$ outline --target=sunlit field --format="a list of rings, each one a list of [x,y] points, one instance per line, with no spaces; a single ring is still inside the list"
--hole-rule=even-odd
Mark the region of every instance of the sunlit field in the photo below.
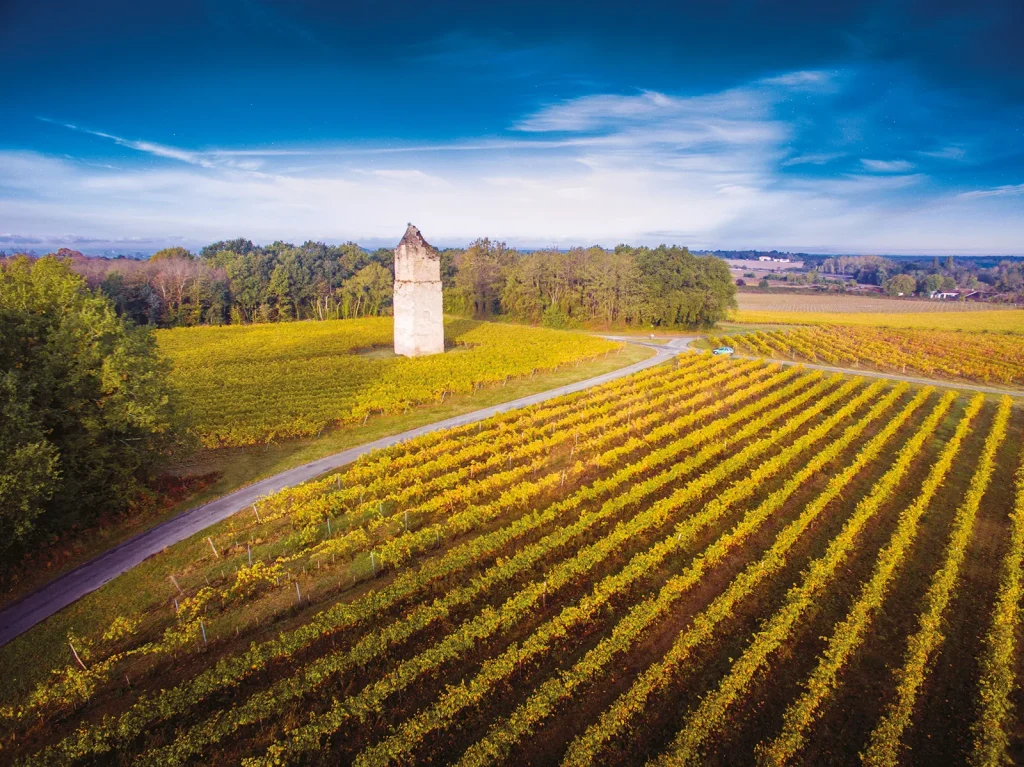
[[[736,323],[753,324],[848,325],[882,327],[951,330],[961,330],[1024,333],[1024,310],[1000,310],[955,312],[883,313],[742,310],[733,312],[730,319]]]
[[[998,757],[1017,724],[1006,708],[1020,651],[1014,642],[1024,538],[1023,411],[1008,400],[705,355],[693,355],[594,389],[373,453],[339,473],[283,492],[232,518],[210,538],[187,543],[192,559],[153,579],[167,599],[158,610],[118,616],[104,636],[76,638],[88,671],[70,659],[48,682],[4,711],[3,754],[41,764],[409,764],[782,764],[792,762],[841,764],[944,763]]]
[[[762,293],[740,292],[736,295],[740,312],[776,311],[784,312],[883,314],[950,313],[1006,311],[1004,306],[968,301],[891,298],[874,295],[816,294],[798,293]]]
[[[391,350],[393,330],[391,317],[262,325],[176,328],[158,333],[160,347],[173,363],[172,380],[196,433],[206,447],[238,446],[318,434],[331,427],[362,422],[376,414],[400,413],[414,406],[435,402],[485,386],[499,385],[513,378],[574,364],[617,350],[620,345],[592,336],[519,325],[452,320],[445,325],[449,353],[413,359],[395,356]]]
[[[1007,385],[1024,384],[1024,335],[951,331],[900,329],[859,326],[821,326],[734,333],[727,336],[709,336],[708,341],[713,346],[731,345],[742,353],[759,355],[768,358],[797,360],[846,367],[859,367],[899,374],[914,373],[930,377]]]

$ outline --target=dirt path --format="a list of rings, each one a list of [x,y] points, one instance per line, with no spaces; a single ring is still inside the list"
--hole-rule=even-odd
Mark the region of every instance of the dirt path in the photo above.
[[[662,363],[673,357],[693,339],[683,337],[663,346],[642,344],[655,349],[655,355],[648,359],[599,376],[450,418],[383,438],[318,459],[274,475],[187,511],[112,548],[0,610],[0,646],[72,603],[169,546],[181,541],[249,506],[262,497],[301,483],[353,462],[366,453],[438,430],[473,423],[503,412],[536,404],[556,397],[581,391],[631,374]]]

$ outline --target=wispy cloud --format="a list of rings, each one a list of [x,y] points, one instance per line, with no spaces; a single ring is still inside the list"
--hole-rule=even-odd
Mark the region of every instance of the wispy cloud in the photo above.
[[[891,160],[861,159],[861,163],[866,170],[879,173],[904,173],[913,169],[913,164],[905,160]]]
[[[919,151],[921,155],[938,159],[961,160],[965,157],[965,151],[961,146],[950,145],[938,150],[930,151]]]
[[[1009,197],[1024,196],[1024,184],[1018,184],[1014,185],[1004,185],[992,188],[975,190],[962,193],[957,196],[961,199],[975,199],[993,197]]]
[[[752,118],[763,117],[766,113],[766,104],[753,93],[745,90],[738,89],[715,94],[690,97],[676,97],[653,91],[643,91],[635,95],[599,94],[572,99],[548,106],[513,125],[514,130],[532,133],[547,132],[588,132],[641,126],[648,130],[653,126],[667,127],[690,134],[726,138],[732,133],[730,126],[750,124]]]
[[[102,138],[112,141],[118,145],[166,159],[171,159],[208,168],[214,167],[214,163],[209,160],[199,153],[149,141],[141,140],[131,140],[100,131],[87,129],[71,123],[62,122],[41,116],[36,116],[39,120],[75,131]]]
[[[801,70],[787,73],[772,77],[763,78],[760,82],[769,85],[800,89],[817,89],[834,85],[835,73],[821,70]]]
[[[121,163],[116,169],[30,152],[0,152],[0,220],[18,236],[67,234],[96,239],[116,232],[119,237],[211,240],[243,234],[257,240],[304,239],[387,241],[413,219],[439,244],[459,244],[483,233],[521,245],[636,242],[655,244],[678,232],[680,243],[695,246],[860,250],[887,252],[937,250],[1016,252],[1024,240],[1024,220],[987,216],[984,198],[1024,196],[1024,183],[945,195],[924,172],[907,159],[858,159],[843,136],[830,143],[804,138],[818,114],[807,110],[824,98],[832,127],[841,119],[832,112],[829,88],[843,87],[846,78],[818,72],[793,72],[712,93],[686,96],[642,89],[632,93],[598,93],[540,106],[493,135],[434,142],[353,142],[322,146],[184,148],[46,120],[165,162]],[[863,126],[867,117],[856,112],[847,118]]]
[[[823,165],[845,156],[845,153],[836,152],[832,153],[810,153],[798,155],[786,159],[780,164],[784,166],[811,165]]]

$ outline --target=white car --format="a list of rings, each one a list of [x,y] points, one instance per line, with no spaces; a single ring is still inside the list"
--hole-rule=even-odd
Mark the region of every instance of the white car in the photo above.
[[[734,353],[734,349],[729,346],[725,346],[714,349],[712,353],[715,355],[730,355]]]

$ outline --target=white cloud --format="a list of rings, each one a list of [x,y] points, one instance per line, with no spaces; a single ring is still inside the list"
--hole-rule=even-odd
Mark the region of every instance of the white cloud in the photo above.
[[[550,105],[514,125],[515,130],[526,132],[588,132],[600,130],[620,130],[633,126],[671,128],[689,135],[707,135],[714,131],[728,135],[730,126],[767,118],[767,103],[751,90],[735,89],[716,94],[687,97],[675,97],[652,91],[644,91],[636,95],[618,95],[610,94],[586,96]]]
[[[845,153],[809,153],[798,155],[788,158],[781,163],[784,166],[793,166],[807,164],[822,165],[845,156]]]
[[[970,191],[959,194],[957,198],[964,199],[974,199],[994,197],[1007,197],[1024,196],[1024,184],[1017,184],[1015,185],[1004,185],[992,188],[975,190]]]
[[[778,76],[761,79],[762,83],[775,86],[783,86],[788,88],[803,89],[811,88],[816,89],[834,84],[834,73],[818,70],[803,70],[786,73]]]
[[[118,145],[155,156],[179,161],[204,167],[214,167],[213,163],[207,159],[200,153],[148,141],[140,140],[130,140],[104,132],[83,128],[73,124],[60,122],[44,117],[38,117],[39,120],[64,127],[74,131],[84,133],[112,141]]]
[[[938,150],[932,151],[922,151],[918,154],[938,159],[961,160],[965,157],[965,151],[961,146],[950,145]]]
[[[88,133],[154,158],[152,162],[113,167],[27,152],[0,151],[0,221],[17,236],[56,238],[73,231],[79,238],[205,242],[242,235],[258,241],[322,239],[391,242],[414,220],[436,244],[459,244],[487,234],[523,246],[677,242],[697,247],[780,247],[809,250],[1019,252],[1024,238],[1024,218],[997,217],[982,206],[986,197],[1005,197],[1013,205],[1024,184],[943,197],[907,160],[861,160],[862,173],[823,176],[817,167],[846,156],[838,152],[792,152],[797,118],[779,119],[777,106],[789,100],[792,89],[834,82],[824,75],[794,73],[713,94],[680,97],[646,90],[631,95],[599,94],[547,105],[524,117],[504,136],[441,143],[187,149],[95,131]]]
[[[893,160],[889,161],[870,159],[861,159],[862,164],[866,170],[881,173],[901,173],[909,171],[915,166],[907,160]]]

